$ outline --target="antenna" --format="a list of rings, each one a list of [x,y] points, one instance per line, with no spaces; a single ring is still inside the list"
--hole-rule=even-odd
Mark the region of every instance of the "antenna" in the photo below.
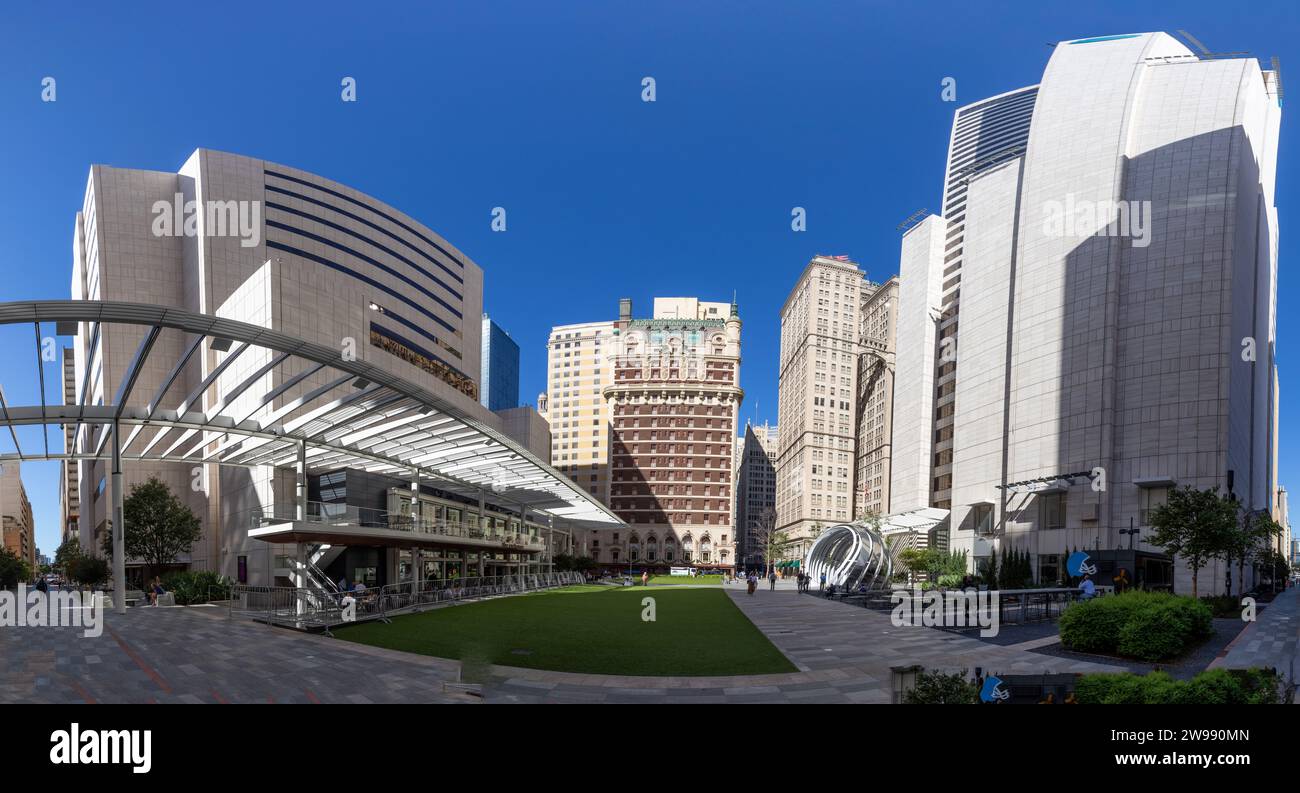
[[[927,208],[921,208],[904,219],[896,228],[899,231],[903,231],[915,225],[925,216],[929,213]]]
[[[1201,43],[1198,39],[1188,32],[1180,29],[1177,32],[1190,42],[1204,54],[1207,58],[1211,59],[1215,57],[1215,55],[1211,53],[1205,45]]]

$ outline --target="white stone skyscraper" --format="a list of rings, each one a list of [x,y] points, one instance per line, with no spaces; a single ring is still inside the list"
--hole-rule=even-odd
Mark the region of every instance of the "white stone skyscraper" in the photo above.
[[[1122,567],[1138,582],[1189,590],[1189,573],[1146,542],[1149,510],[1164,501],[1171,486],[1215,487],[1233,494],[1249,509],[1270,509],[1276,488],[1274,359],[1277,234],[1274,184],[1280,111],[1278,75],[1252,58],[1199,56],[1168,34],[1147,32],[1058,43],[1039,84],[966,106],[956,112],[944,189],[943,215],[929,217],[906,232],[902,246],[896,394],[895,404],[891,512],[928,507],[948,510],[951,547],[969,550],[977,560],[1005,546],[1030,552],[1040,584],[1056,581],[1067,550],[1088,550],[1104,579]],[[1212,567],[1200,579],[1218,580]]]

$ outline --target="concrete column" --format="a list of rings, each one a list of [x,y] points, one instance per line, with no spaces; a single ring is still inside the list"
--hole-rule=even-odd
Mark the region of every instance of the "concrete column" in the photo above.
[[[125,596],[126,592],[124,542],[124,508],[123,479],[121,465],[120,424],[114,420],[111,429],[111,444],[112,464],[111,468],[112,510],[112,568],[114,584],[114,605],[118,614],[125,614],[126,607]]]
[[[307,518],[307,505],[308,493],[306,459],[306,441],[301,439],[298,443],[298,451],[296,467],[296,520],[303,523]]]
[[[296,586],[301,589],[305,589],[307,584],[305,571],[307,562],[307,546],[303,543],[295,543],[296,569],[295,574],[296,582]],[[305,593],[300,593],[295,600],[295,613],[300,614],[305,613],[306,609]]]
[[[419,468],[413,468],[411,483],[412,523],[413,529],[418,532],[420,528],[419,522],[421,519],[422,511],[419,500]],[[423,568],[422,549],[417,546],[412,549],[412,578],[415,593],[420,591],[423,574]]]

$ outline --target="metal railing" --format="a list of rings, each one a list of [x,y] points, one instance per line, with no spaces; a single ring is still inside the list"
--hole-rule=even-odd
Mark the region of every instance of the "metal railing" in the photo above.
[[[392,514],[386,511],[341,504],[307,502],[305,522],[333,526],[354,526],[407,532],[438,537],[484,540],[531,551],[545,550],[546,544],[544,538],[529,533],[482,527],[468,523],[443,520],[428,520],[409,515]],[[298,520],[296,507],[291,504],[276,504],[268,510],[251,511],[251,521],[254,527]]]
[[[346,593],[327,592],[313,587],[285,587],[232,585],[228,606],[228,618],[238,617],[307,630],[322,630],[329,636],[331,627],[376,619],[386,621],[393,615],[441,604],[543,590],[584,583],[584,576],[578,572],[523,574],[410,581]],[[345,600],[349,595],[354,602],[355,610],[353,619],[344,619]]]
[[[995,596],[999,622],[1002,626],[1058,619],[1067,607],[1081,598],[1081,591],[1077,588],[1040,588],[1036,589],[1023,589],[977,590],[982,597]],[[896,593],[912,598],[918,597],[912,587],[900,587],[896,589],[873,590],[866,592],[823,591],[818,593],[826,597],[880,611],[892,611],[900,602]],[[987,608],[981,603],[980,614],[987,614]],[[1107,594],[1102,588],[1098,587],[1098,596]],[[967,590],[956,589],[951,591],[957,595]]]

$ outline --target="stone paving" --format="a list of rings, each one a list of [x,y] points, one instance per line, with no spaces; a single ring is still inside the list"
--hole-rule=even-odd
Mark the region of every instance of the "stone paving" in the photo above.
[[[1300,647],[1300,589],[1293,587],[1275,597],[1273,601],[1260,609],[1257,620],[1249,624],[1215,661],[1210,664],[1210,668],[1221,667],[1235,669],[1255,667],[1274,668],[1292,680],[1296,680],[1300,670],[1296,655]]]
[[[788,674],[726,677],[640,677],[575,674],[497,666],[475,671],[482,692],[466,692],[460,684],[460,662],[393,651],[226,618],[221,608],[134,608],[123,615],[107,614],[103,636],[83,639],[80,629],[0,628],[0,703],[15,702],[299,702],[365,702],[742,703],[883,703],[891,701],[891,666],[916,664],[953,671],[981,667],[997,674],[1109,671],[1117,667],[1048,656],[929,628],[894,627],[887,614],[797,593],[790,586],[746,595],[743,586],[728,586],[727,595],[800,670]]]
[[[455,687],[445,693],[443,682],[457,680],[460,666],[455,662],[367,647],[240,620],[229,621],[224,610],[215,607],[175,608],[130,608],[125,615],[107,614],[100,637],[84,637],[81,628],[0,628],[0,702],[67,703],[199,703],[434,702],[479,701]]]

